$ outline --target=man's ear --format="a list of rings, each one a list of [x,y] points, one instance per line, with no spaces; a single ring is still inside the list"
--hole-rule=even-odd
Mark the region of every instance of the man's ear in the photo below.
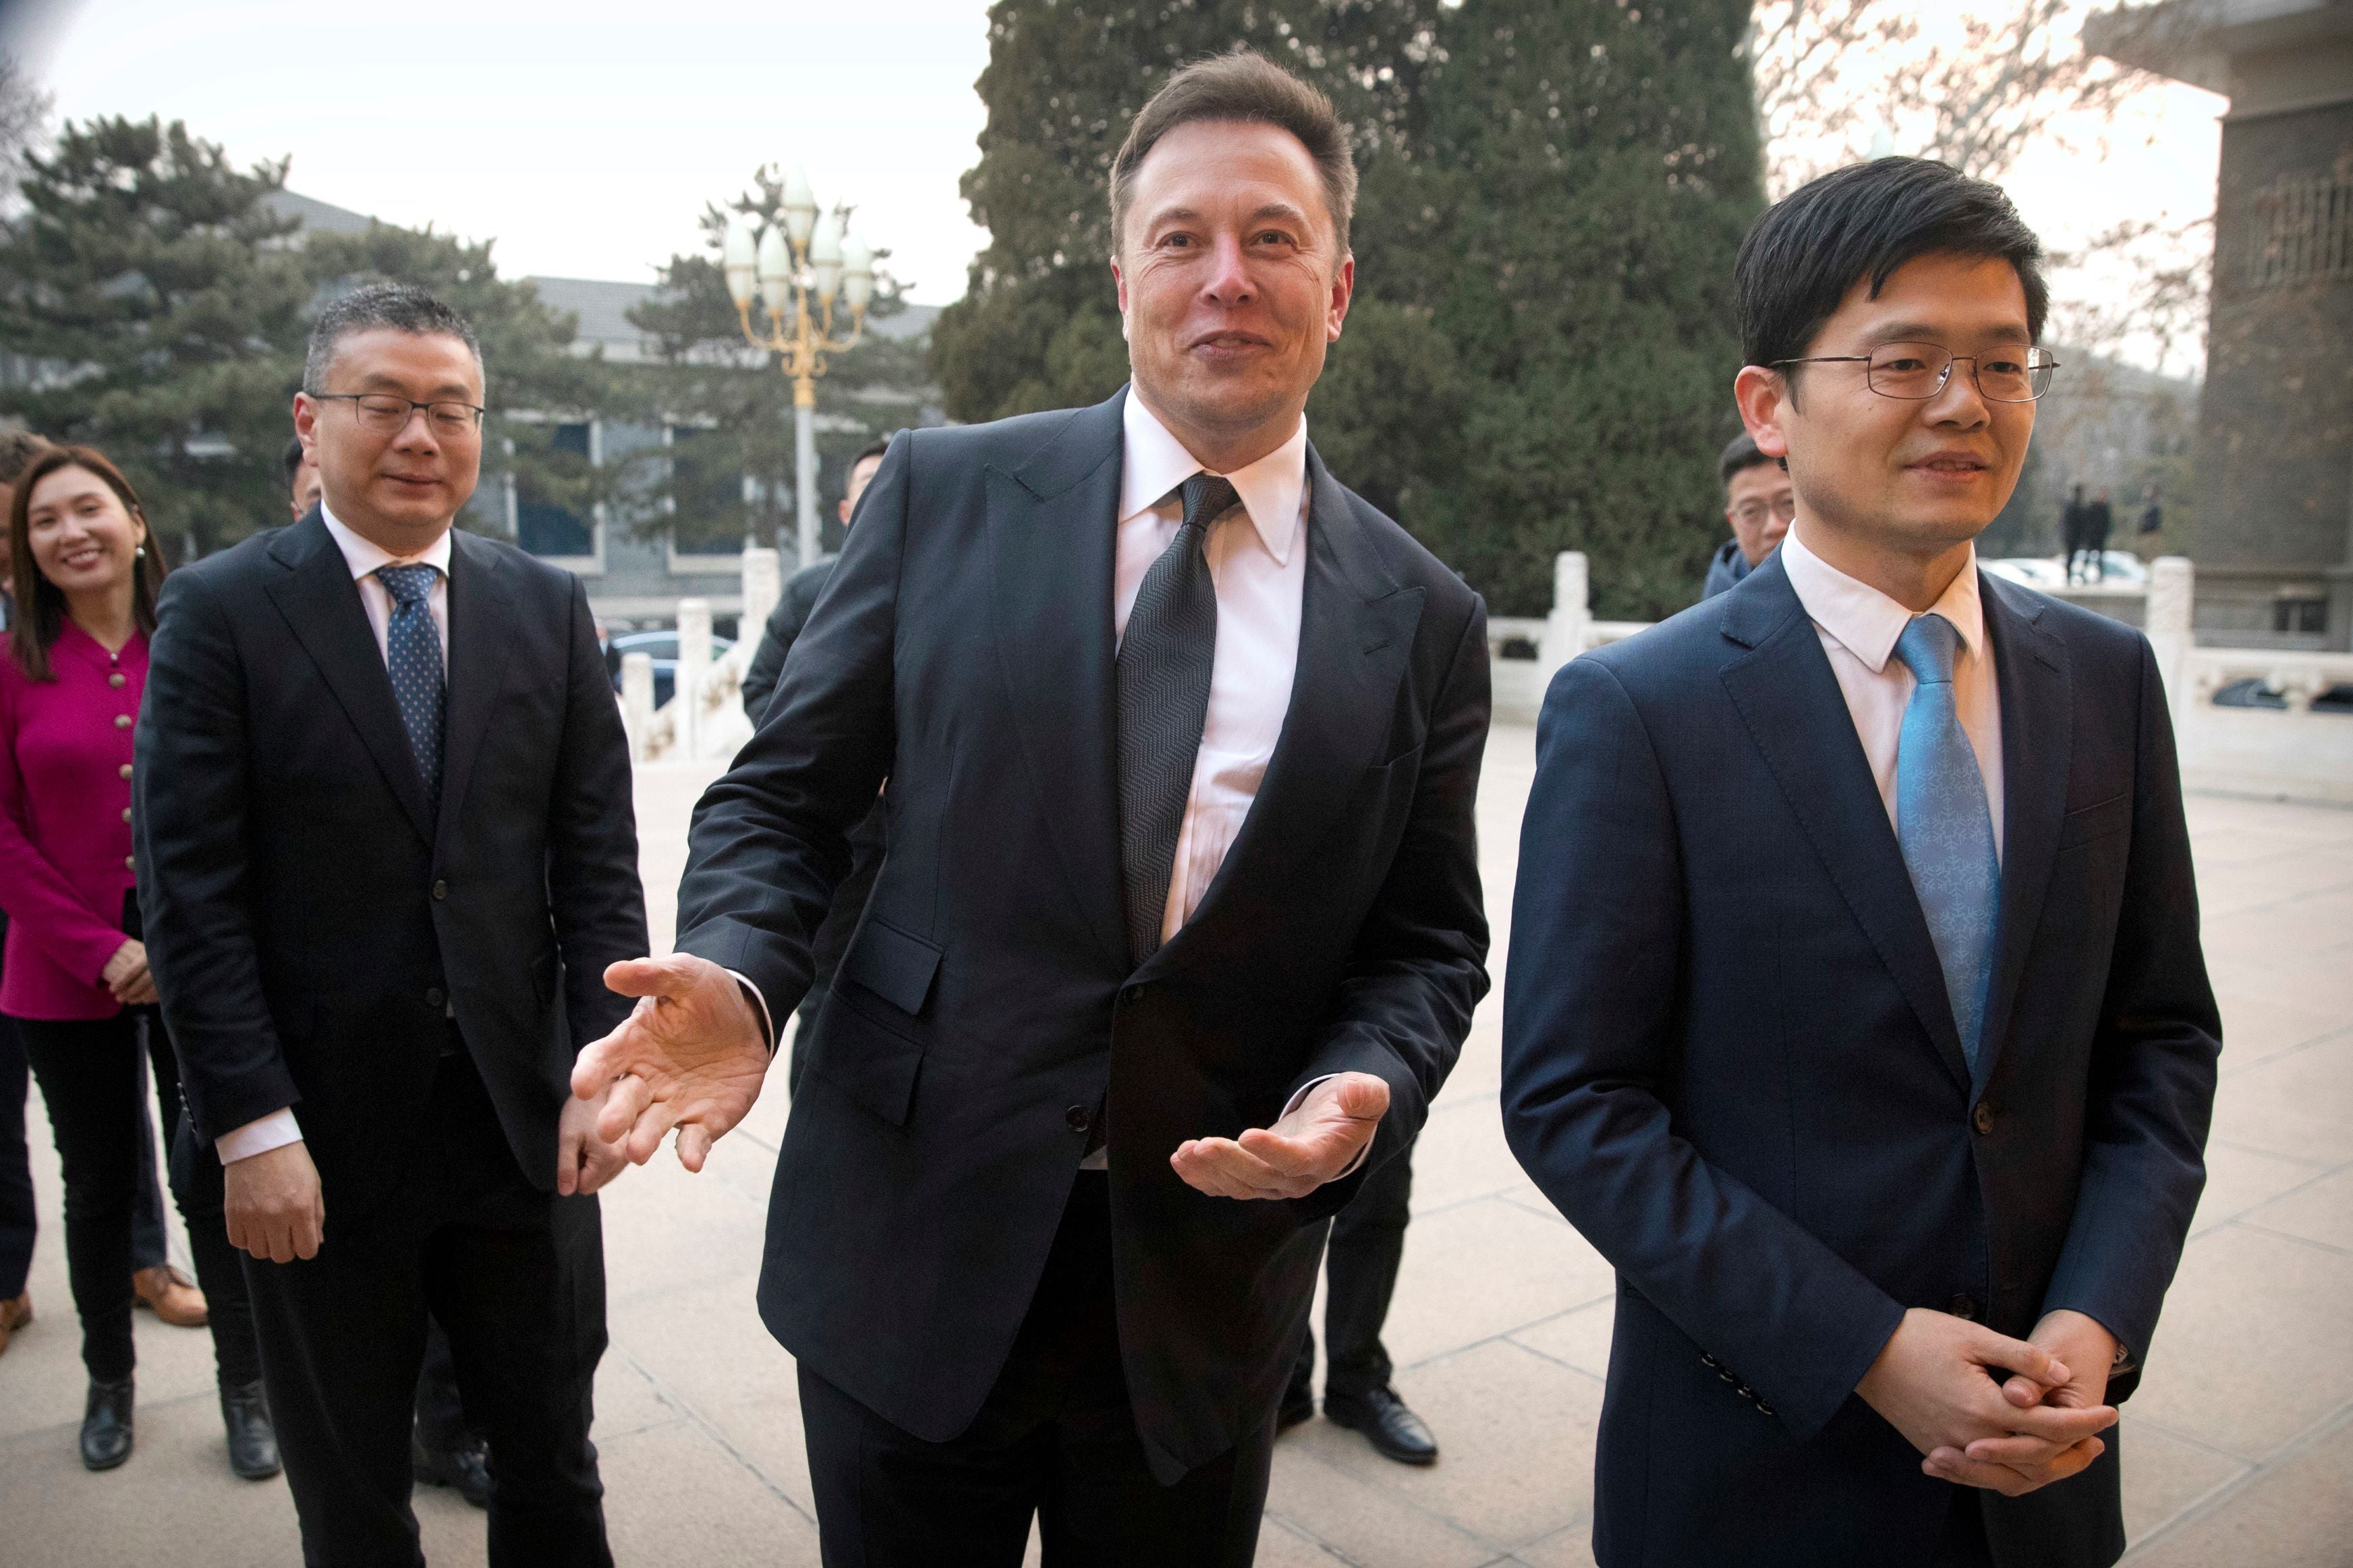
[[[1796,411],[1789,383],[1784,374],[1763,366],[1746,365],[1736,375],[1734,389],[1736,403],[1746,431],[1762,454],[1780,460],[1785,470],[1789,448],[1785,423]]]
[[[1338,341],[1353,296],[1354,274],[1354,256],[1350,253],[1342,257],[1335,274],[1331,294],[1327,306],[1326,343]]]

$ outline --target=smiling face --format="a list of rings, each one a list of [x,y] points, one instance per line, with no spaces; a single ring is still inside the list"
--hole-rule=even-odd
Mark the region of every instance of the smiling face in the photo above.
[[[1757,567],[1783,541],[1794,514],[1794,491],[1789,477],[1777,462],[1755,463],[1735,473],[1727,484],[1726,517],[1748,566]]]
[[[298,392],[293,408],[296,431],[317,467],[326,506],[343,524],[397,556],[417,553],[438,539],[475,489],[479,473],[480,434],[478,426],[457,432],[438,429],[423,409],[415,409],[396,431],[371,429],[351,400],[321,400]],[[353,332],[340,342],[318,391],[327,394],[385,394],[416,402],[450,400],[480,406],[483,396],[482,369],[464,342],[453,336],[381,328]]]
[[[2000,513],[2017,484],[2035,418],[2032,402],[1991,402],[1980,396],[1969,362],[1957,358],[1945,387],[1933,397],[1913,401],[1873,392],[1861,363],[1814,363],[1778,371],[1753,365],[1741,370],[1735,391],[1750,434],[1767,456],[1786,456],[1796,498],[1796,531],[1833,566],[1883,586],[1881,574],[1947,581],[1967,557],[1967,545]],[[2022,362],[2031,342],[2025,294],[2017,268],[2003,259],[1929,253],[1897,268],[1875,299],[1859,279],[1803,352],[1806,356],[1863,355],[1888,342],[1939,344],[1955,355]]]
[[[1114,271],[1135,392],[1197,458],[1222,472],[1246,465],[1290,438],[1345,318],[1353,285],[1353,259],[1341,256],[1316,167],[1304,146],[1286,130],[1259,122],[1204,120],[1180,124],[1160,139],[1138,166]]]
[[[67,466],[51,470],[37,481],[26,503],[27,545],[35,568],[71,603],[128,591],[137,568],[137,551],[146,542],[146,526],[100,476],[79,467]]]

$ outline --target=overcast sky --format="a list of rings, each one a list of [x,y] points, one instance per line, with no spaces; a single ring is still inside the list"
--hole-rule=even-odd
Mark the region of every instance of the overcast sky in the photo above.
[[[60,119],[114,113],[181,119],[243,162],[290,154],[292,189],[391,221],[496,239],[502,271],[649,281],[670,255],[699,245],[694,221],[707,201],[737,193],[761,162],[805,164],[821,201],[856,200],[859,226],[922,302],[944,303],[963,292],[968,262],[984,239],[956,189],[985,118],[972,86],[987,60],[987,0],[849,0],[826,5],[764,0],[469,0],[454,4],[297,4],[290,0],[0,0],[0,28],[54,96]],[[2033,153],[2010,183],[2028,218],[2059,248],[2126,216],[2195,218],[2211,209],[2222,99],[2170,86],[2143,96],[2096,155],[2086,133]]]

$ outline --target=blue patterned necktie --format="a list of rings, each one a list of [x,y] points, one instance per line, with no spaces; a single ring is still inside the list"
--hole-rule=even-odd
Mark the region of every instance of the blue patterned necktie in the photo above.
[[[438,807],[443,759],[444,668],[439,635],[429,612],[428,597],[439,569],[428,564],[380,566],[375,573],[394,601],[387,634],[387,665],[399,710],[429,801]]]
[[[1977,1064],[1998,907],[2000,870],[1988,798],[1978,758],[1958,718],[1952,678],[1959,635],[1948,620],[1932,614],[1913,617],[1896,642],[1894,654],[1910,668],[1918,682],[1903,718],[1897,760],[1897,825],[1901,849],[1939,960],[1962,1048],[1973,1072]]]

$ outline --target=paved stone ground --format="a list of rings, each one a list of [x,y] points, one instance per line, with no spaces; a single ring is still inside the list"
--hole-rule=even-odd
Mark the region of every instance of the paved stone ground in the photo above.
[[[2353,813],[2200,797],[2190,804],[2211,959],[2228,1025],[2209,1189],[2142,1393],[2128,1405],[2121,1437],[2135,1568],[2322,1568],[2353,1551]],[[1564,1567],[1589,1563],[1590,1468],[1609,1329],[1610,1270],[1525,1181],[1503,1144],[1497,1120],[1498,1005],[1491,1000],[1423,1137],[1408,1254],[1388,1333],[1402,1391],[1440,1436],[1445,1458],[1427,1472],[1388,1465],[1352,1435],[1316,1421],[1282,1442],[1260,1562],[1271,1568],[1354,1563],[1368,1568]],[[817,1554],[790,1363],[754,1317],[753,1289],[783,1098],[781,1076],[747,1125],[722,1143],[704,1175],[690,1178],[667,1156],[611,1189],[607,1206],[613,1347],[599,1375],[598,1427],[616,1552],[624,1564],[815,1564]],[[280,1485],[237,1482],[226,1470],[205,1337],[142,1320],[139,1451],[121,1471],[86,1475],[72,1452],[82,1384],[63,1263],[53,1159],[37,1157],[45,1224],[32,1288],[41,1316],[0,1362],[0,1565],[285,1564],[297,1559],[292,1514]],[[1505,728],[1493,741],[1481,813],[1491,907],[1499,935],[1507,926],[1517,823],[1534,762],[1531,732]],[[657,932],[667,931],[687,811],[703,773],[649,769],[639,805]],[[482,1562],[481,1518],[445,1491],[418,1498],[428,1553],[437,1564]]]

